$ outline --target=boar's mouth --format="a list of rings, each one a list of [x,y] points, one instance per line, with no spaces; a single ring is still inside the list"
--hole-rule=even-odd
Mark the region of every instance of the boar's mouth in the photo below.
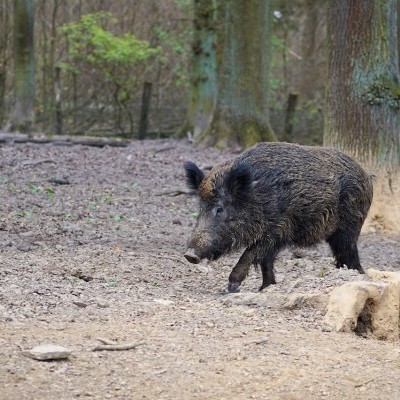
[[[223,252],[217,251],[212,252],[214,253],[204,254],[200,255],[202,256],[197,255],[194,249],[189,248],[184,255],[184,256],[190,263],[194,264],[198,264],[201,260],[206,259],[210,261],[214,261],[220,258],[223,254]]]

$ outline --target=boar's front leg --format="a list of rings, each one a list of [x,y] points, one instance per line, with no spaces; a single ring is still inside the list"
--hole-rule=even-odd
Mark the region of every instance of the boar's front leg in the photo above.
[[[273,246],[269,245],[265,245],[265,243],[259,243],[246,249],[233,269],[229,277],[229,283],[228,288],[229,292],[235,292],[246,277],[252,264],[260,263],[263,281],[259,291],[261,291],[271,284],[275,284],[276,282],[273,268],[275,259],[281,247],[277,243]],[[265,247],[267,247],[267,251],[265,251]]]
[[[273,267],[274,262],[278,252],[278,248],[273,248],[275,249],[270,249],[267,253],[266,252],[260,262],[261,266],[262,275],[263,281],[261,286],[258,291],[262,291],[265,288],[271,284],[276,284],[276,282]]]
[[[229,277],[229,281],[228,290],[230,292],[235,292],[241,284],[246,277],[249,271],[250,267],[253,263],[256,257],[256,246],[252,246],[247,248],[242,255],[236,265],[233,269]]]

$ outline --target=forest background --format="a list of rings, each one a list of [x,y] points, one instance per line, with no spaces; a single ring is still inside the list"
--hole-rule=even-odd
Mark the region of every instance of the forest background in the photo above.
[[[192,55],[196,51],[193,40],[194,26],[194,6],[196,2],[189,0],[119,0],[115,2],[104,0],[80,1],[36,0],[31,8],[34,34],[34,74],[35,98],[33,131],[54,134],[138,137],[143,114],[148,114],[145,136],[153,138],[168,137],[179,133],[185,135],[184,124],[187,114],[190,85],[190,71]],[[268,103],[270,124],[278,138],[303,143],[321,144],[323,135],[323,108],[326,62],[326,16],[327,2],[318,0],[273,1],[271,11],[270,37],[265,39],[265,46],[271,46],[269,53]],[[13,51],[14,1],[3,0],[0,5],[0,126],[5,130],[9,129],[14,97],[15,75]]]

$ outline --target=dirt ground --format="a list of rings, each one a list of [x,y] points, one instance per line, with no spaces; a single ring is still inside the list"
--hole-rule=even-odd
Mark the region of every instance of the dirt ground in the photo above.
[[[345,282],[368,279],[354,271],[336,270],[327,246],[283,252],[276,263],[277,284],[258,294],[261,279],[259,271],[252,271],[237,294],[227,293],[227,281],[230,271],[239,255],[235,254],[210,264],[191,265],[183,257],[186,242],[196,218],[196,199],[180,192],[186,190],[182,162],[192,160],[204,168],[232,156],[227,152],[194,149],[187,141],[138,141],[125,148],[20,144],[2,144],[0,150],[0,399],[7,399],[289,399],[400,399],[400,344],[331,331],[322,322],[328,293]],[[367,230],[360,239],[359,250],[364,268],[400,270],[399,237]],[[24,350],[46,343],[59,344],[74,351],[68,360],[43,362],[30,359],[23,354]],[[92,351],[101,338],[122,344],[139,343],[137,348],[124,351]],[[293,301],[299,293],[315,294],[314,300],[305,303]]]

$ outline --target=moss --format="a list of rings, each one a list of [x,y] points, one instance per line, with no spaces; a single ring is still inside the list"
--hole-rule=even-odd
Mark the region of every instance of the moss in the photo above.
[[[390,67],[388,63],[382,62],[375,62],[372,68],[371,64],[367,67],[363,68],[360,63],[355,63],[353,74],[354,84],[355,82],[354,91],[356,96],[360,98],[369,105],[386,105],[395,109],[400,109],[400,85],[395,80],[391,78]]]
[[[399,109],[400,107],[400,85],[395,83],[387,78],[374,79],[370,84],[365,87],[361,97],[364,101],[371,105],[378,105],[385,104],[392,108]]]

